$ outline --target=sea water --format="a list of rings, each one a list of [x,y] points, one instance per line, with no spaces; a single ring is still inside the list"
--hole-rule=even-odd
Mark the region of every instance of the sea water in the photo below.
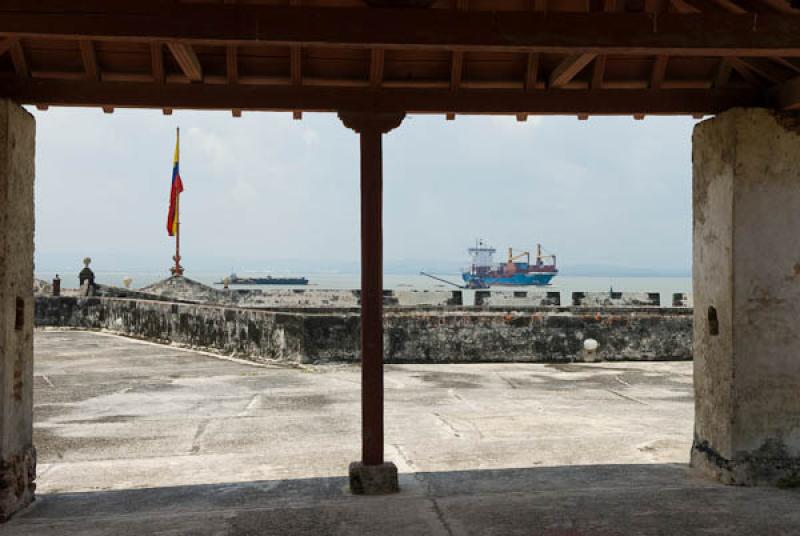
[[[580,276],[558,275],[548,287],[492,287],[500,289],[534,290],[538,289],[562,292],[562,300],[567,300],[573,292],[657,292],[661,294],[661,304],[670,304],[673,293],[692,292],[690,277],[636,277]],[[262,288],[355,289],[360,288],[360,276],[356,273],[302,273],[310,282],[305,286],[263,285],[257,286],[236,286],[233,288]],[[456,287],[418,274],[392,274],[384,274],[384,288],[394,290],[456,290]],[[132,278],[131,288],[142,288],[170,276],[168,272],[138,272],[96,271],[96,283],[123,287],[123,279],[128,277]],[[219,282],[226,274],[215,272],[197,272],[187,271],[184,275],[189,278],[214,287],[221,288]],[[78,273],[59,273],[62,288],[76,288],[78,284]],[[460,274],[433,274],[458,285],[462,284]],[[42,272],[35,275],[38,278],[50,283],[55,276],[55,272]],[[256,276],[261,274],[239,273],[241,277]],[[272,277],[281,277],[293,274],[272,273]]]

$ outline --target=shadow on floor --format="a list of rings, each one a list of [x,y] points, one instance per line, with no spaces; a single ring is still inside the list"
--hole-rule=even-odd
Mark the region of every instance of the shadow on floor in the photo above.
[[[211,535],[242,536],[257,535],[392,534],[592,536],[721,534],[730,535],[795,535],[800,533],[800,490],[727,487],[693,477],[685,465],[595,465],[401,474],[401,494],[376,497],[353,497],[348,491],[346,477],[294,479],[41,495],[34,506],[14,518],[3,529],[3,535],[80,534],[86,536],[117,534]]]

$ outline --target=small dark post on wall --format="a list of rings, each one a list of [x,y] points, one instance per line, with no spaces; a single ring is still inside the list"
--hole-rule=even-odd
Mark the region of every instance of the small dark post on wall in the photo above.
[[[353,493],[366,494],[390,493],[398,490],[397,470],[393,463],[384,463],[383,332],[382,234],[382,135],[400,125],[404,117],[402,113],[380,114],[360,112],[340,112],[339,116],[345,126],[357,132],[360,137],[361,167],[361,347],[362,373],[362,460],[350,465],[350,486]]]

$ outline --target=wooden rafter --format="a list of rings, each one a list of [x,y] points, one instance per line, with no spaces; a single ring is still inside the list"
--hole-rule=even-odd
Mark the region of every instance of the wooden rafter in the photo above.
[[[685,0],[670,0],[671,5],[674,10],[678,13],[683,14],[693,14],[700,13],[700,10]]]
[[[727,11],[732,13],[745,14],[749,12],[737,4],[732,0],[713,0],[716,4]]]
[[[185,77],[191,82],[200,82],[203,78],[203,71],[199,60],[192,46],[182,43],[169,42],[167,45],[182,71]]]
[[[150,48],[152,77],[157,84],[165,84],[165,75],[163,51],[163,45],[160,43],[151,43]]]
[[[789,110],[800,110],[800,75],[770,90],[770,96],[771,104],[780,109]]]
[[[762,82],[751,69],[749,64],[739,58],[730,57],[732,58],[727,58],[727,61],[736,72],[740,75],[753,87],[763,88],[765,86]]]
[[[773,84],[779,84],[785,81],[786,77],[771,63],[767,63],[764,59],[739,59],[739,61],[749,69],[766,80]]]
[[[591,89],[599,89],[603,88],[604,84],[605,71],[607,59],[607,55],[599,55],[595,60],[593,67],[593,70],[591,82]]]
[[[529,53],[527,56],[527,61],[524,87],[527,92],[537,88],[540,59],[540,55],[537,53]]]
[[[793,14],[795,15],[800,14],[800,10],[793,8],[790,2],[786,0],[761,0],[761,2],[772,8],[774,10],[781,13],[788,14]]]
[[[95,48],[92,42],[87,40],[87,41],[80,41],[80,51],[85,73],[87,79],[96,81],[100,80],[100,72],[97,60]]]
[[[453,51],[451,59],[451,66],[450,87],[451,91],[457,91],[461,87],[463,67],[463,52],[459,51]]]
[[[302,49],[298,46],[293,46],[290,50],[290,78],[293,85],[301,85],[303,80],[302,57]]]
[[[717,88],[721,88],[727,86],[729,82],[732,71],[732,67],[729,61],[725,58],[720,60],[713,84],[713,87]]]
[[[383,49],[372,49],[370,61],[370,86],[374,88],[378,88],[383,84],[385,61],[385,54]]]
[[[238,50],[236,45],[228,45],[226,48],[226,73],[227,83],[234,84],[238,83]]]
[[[28,78],[30,75],[30,71],[25,53],[22,47],[20,39],[12,43],[9,51],[15,71],[18,77],[23,78]]]
[[[572,54],[566,58],[554,69],[549,78],[549,87],[554,88],[564,87],[568,83],[584,68],[596,57],[596,54]]]
[[[655,58],[651,72],[650,85],[651,89],[658,89],[662,88],[666,73],[667,66],[669,61],[669,55],[660,55]]]

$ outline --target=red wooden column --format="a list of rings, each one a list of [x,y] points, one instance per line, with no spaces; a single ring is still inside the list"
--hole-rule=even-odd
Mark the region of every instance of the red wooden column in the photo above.
[[[362,370],[362,461],[351,463],[349,472],[351,489],[354,493],[365,494],[391,493],[398,490],[397,469],[393,463],[384,461],[384,441],[383,352],[382,211],[382,135],[400,125],[405,115],[399,113],[339,112],[339,116],[345,126],[357,132],[360,136],[361,170],[360,186],[361,190],[361,348]]]

